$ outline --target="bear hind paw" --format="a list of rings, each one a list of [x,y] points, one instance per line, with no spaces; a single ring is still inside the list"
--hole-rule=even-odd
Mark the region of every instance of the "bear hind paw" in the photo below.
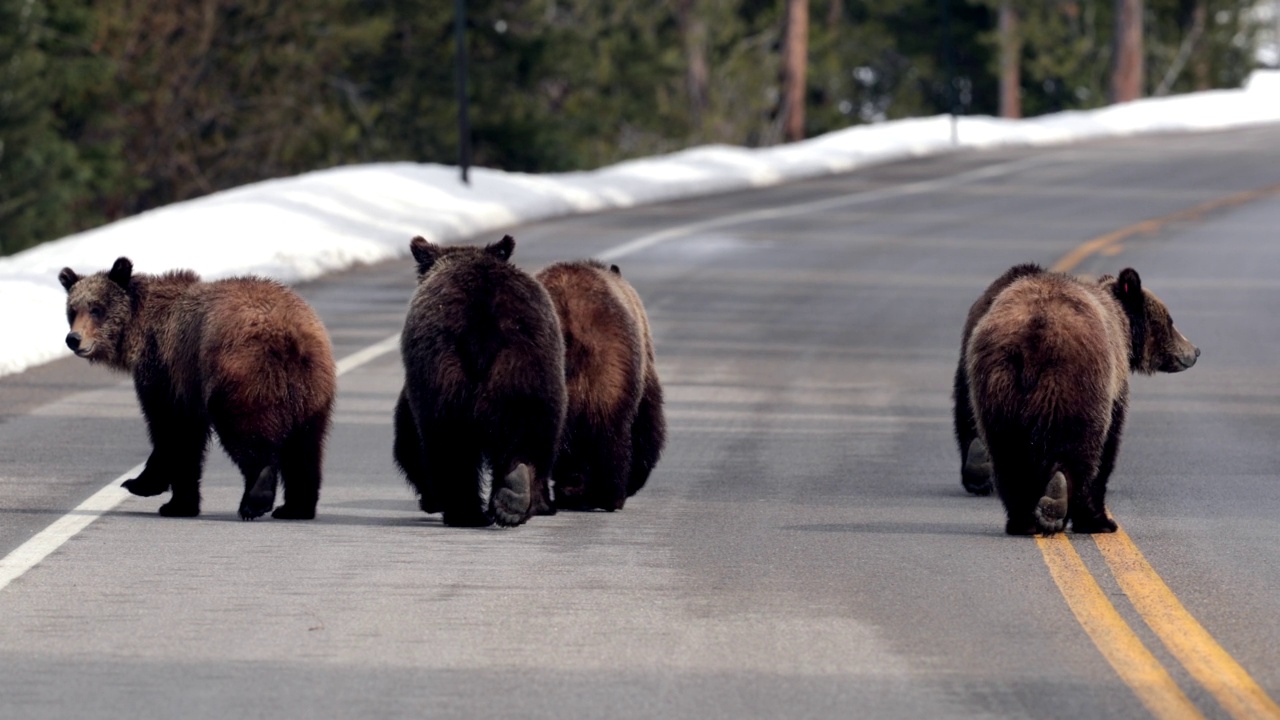
[[[200,510],[198,501],[194,502],[188,501],[171,500],[159,508],[159,515],[166,517],[195,517],[199,515]]]
[[[492,513],[497,524],[506,527],[518,526],[526,521],[532,509],[532,472],[527,464],[520,463],[506,475],[502,487],[494,492],[491,502]]]
[[[966,491],[972,494],[982,496],[990,495],[993,489],[991,460],[988,450],[982,440],[975,438],[968,446],[962,472],[962,484]]]

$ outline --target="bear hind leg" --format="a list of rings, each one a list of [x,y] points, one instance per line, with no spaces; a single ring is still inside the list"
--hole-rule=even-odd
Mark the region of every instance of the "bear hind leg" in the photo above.
[[[281,450],[280,467],[284,490],[284,502],[271,513],[273,518],[287,520],[310,520],[315,518],[322,478],[324,442],[328,429],[328,415],[323,415],[302,424],[286,439]]]
[[[527,463],[517,463],[509,471],[501,475],[495,468],[493,486],[490,499],[490,511],[496,524],[505,527],[513,527],[524,523],[533,512],[534,470]]]
[[[1005,508],[1007,517],[1006,533],[1010,535],[1034,535],[1040,529],[1035,516],[1036,507],[1042,496],[1048,476],[1045,468],[1028,453],[1029,443],[1003,442],[999,439],[1000,435],[992,433],[989,449],[992,462],[994,484]]]
[[[633,495],[643,487],[660,457],[666,441],[666,426],[663,405],[663,393],[660,385],[655,378],[647,378],[644,390],[635,420],[631,427],[631,438],[630,469],[626,491],[628,497]]]
[[[446,435],[424,448],[424,472],[435,487],[439,506],[445,524],[454,527],[488,527],[494,520],[480,503],[480,472],[483,456],[472,440],[465,439],[459,434],[451,437]]]
[[[254,520],[272,509],[274,505],[279,475],[279,469],[274,465],[266,465],[254,476],[250,473],[246,473],[245,482],[246,486],[240,504],[238,512],[241,520]]]

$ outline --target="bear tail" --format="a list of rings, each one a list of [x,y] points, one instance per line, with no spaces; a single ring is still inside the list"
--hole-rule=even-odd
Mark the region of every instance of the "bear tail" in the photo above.
[[[1065,474],[1055,466],[1055,470],[1044,491],[1044,495],[1038,502],[1034,512],[1034,517],[1040,532],[1047,535],[1051,535],[1061,531],[1065,528],[1065,521],[1068,510],[1069,487]]]

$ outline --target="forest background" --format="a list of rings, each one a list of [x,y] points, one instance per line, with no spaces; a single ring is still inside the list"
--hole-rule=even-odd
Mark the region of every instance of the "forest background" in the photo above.
[[[453,0],[0,0],[0,255],[149,209],[263,179],[345,164],[384,161],[457,163],[458,139]],[[796,28],[795,0],[467,0],[466,28],[473,163],[502,170],[536,172],[579,170],[709,142],[761,147],[786,140],[788,20]],[[1253,68],[1259,21],[1252,0],[805,0],[803,135],[810,136],[861,123],[944,113],[1029,115],[1106,105],[1122,7],[1141,7],[1141,95],[1238,86]]]

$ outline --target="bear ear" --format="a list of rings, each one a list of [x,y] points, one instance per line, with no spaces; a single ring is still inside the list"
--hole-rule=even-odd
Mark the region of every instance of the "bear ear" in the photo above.
[[[504,262],[509,260],[515,248],[515,241],[513,237],[509,235],[505,235],[502,239],[496,243],[486,246],[485,251]]]
[[[80,276],[69,267],[64,267],[60,272],[58,276],[59,282],[68,293],[72,287],[80,280]]]
[[[610,271],[614,274],[620,277],[622,274],[618,265],[612,264],[610,267]]]
[[[1144,296],[1140,278],[1137,272],[1131,268],[1123,269],[1115,282],[1115,294],[1126,308],[1140,308],[1144,302]]]
[[[108,274],[108,278],[122,288],[127,288],[131,279],[133,266],[130,260],[126,257],[121,256],[116,260]]]
[[[439,257],[440,253],[440,248],[426,240],[420,236],[416,236],[411,240],[410,249],[412,254],[418,264],[418,269],[419,273],[424,273],[428,271]]]

